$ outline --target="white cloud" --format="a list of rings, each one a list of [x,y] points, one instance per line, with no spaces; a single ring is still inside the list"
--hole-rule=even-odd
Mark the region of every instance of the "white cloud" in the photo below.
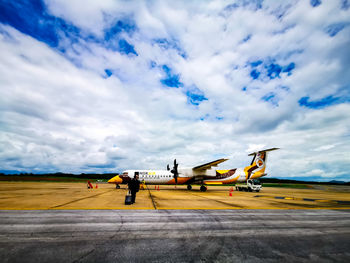
[[[249,154],[253,152],[254,152],[264,149],[265,145],[263,144],[249,144],[248,147],[249,148],[245,151]]]
[[[323,145],[325,146],[321,146],[313,150],[316,151],[326,151],[331,149],[335,147],[335,145]]]
[[[0,64],[0,106],[1,119],[0,142],[0,163],[3,170],[87,172],[120,171],[127,168],[163,168],[175,158],[183,165],[189,166],[228,156],[233,158],[222,166],[231,167],[247,165],[251,159],[246,154],[262,148],[281,147],[281,151],[270,153],[269,158],[271,176],[282,177],[326,176],[330,178],[350,179],[344,171],[350,168],[349,149],[349,103],[344,103],[316,109],[301,107],[298,102],[303,97],[310,97],[310,101],[320,100],[330,95],[350,98],[347,87],[350,82],[348,48],[350,27],[346,27],[331,38],[324,29],[330,24],[349,22],[349,10],[340,10],[337,1],[330,1],[312,9],[308,1],[290,1],[283,5],[274,1],[265,1],[259,10],[254,5],[244,6],[238,1],[239,8],[228,8],[225,1],[187,3],[180,1],[153,1],[139,4],[115,1],[93,1],[88,4],[84,1],[46,1],[50,14],[60,17],[84,31],[75,42],[67,36],[61,36],[60,45],[65,51],[61,52],[8,26],[1,25],[0,47],[4,51]],[[134,21],[136,28],[132,33],[121,32],[119,36],[133,45],[138,55],[126,55],[107,47],[103,42],[104,33],[120,19]],[[160,80],[166,77],[161,65],[168,65],[184,87],[170,88],[161,84]],[[267,73],[271,63],[286,66],[293,62],[295,66],[291,75],[281,72],[279,78],[270,79]],[[189,104],[186,92],[195,86],[208,98],[197,105]],[[250,76],[252,69],[250,62],[262,60],[260,77],[255,80]],[[154,39],[167,39],[170,43],[168,48],[157,44]],[[273,94],[274,103],[261,99],[268,94]],[[90,33],[100,41],[92,41],[85,37]],[[105,69],[111,70],[112,75],[107,79]],[[156,63],[152,68],[151,61]]]
[[[109,14],[110,12],[114,12],[123,11],[121,2],[110,0],[97,1],[91,0],[77,0],[73,1],[65,0],[47,0],[45,2],[47,6],[49,11],[59,17],[61,17],[68,21],[69,21],[81,28],[88,30],[98,35],[101,35],[106,24],[112,21],[108,21],[108,17],[105,17],[104,14]]]

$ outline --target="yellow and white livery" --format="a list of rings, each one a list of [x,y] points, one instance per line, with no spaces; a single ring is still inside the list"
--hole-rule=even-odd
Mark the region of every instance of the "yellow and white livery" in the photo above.
[[[228,159],[223,158],[191,168],[179,168],[175,158],[173,169],[170,170],[169,165],[167,166],[167,170],[126,170],[120,175],[114,177],[109,180],[108,183],[115,184],[118,189],[120,184],[124,184],[129,182],[134,176],[135,172],[138,172],[140,181],[149,184],[161,185],[162,184],[170,185],[175,184],[187,184],[187,189],[191,191],[192,187],[191,184],[200,184],[201,186],[200,191],[206,191],[207,189],[206,185],[216,184],[231,184],[239,182],[245,182],[249,179],[256,179],[266,175],[265,171],[266,169],[267,153],[278,149],[280,148],[272,148],[251,153],[247,156],[253,156],[253,158],[250,165],[243,168],[238,168],[226,170],[216,170],[212,168],[223,162],[227,161]]]

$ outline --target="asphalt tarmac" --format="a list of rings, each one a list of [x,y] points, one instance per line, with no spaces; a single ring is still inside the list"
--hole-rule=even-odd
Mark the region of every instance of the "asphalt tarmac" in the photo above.
[[[115,189],[115,185],[94,183],[94,189],[87,189],[86,183],[58,183],[36,182],[0,182],[0,210],[16,210],[71,209],[77,210],[82,209],[153,209],[157,210],[182,209],[350,209],[350,186],[311,186],[306,189],[265,187],[259,192],[240,192],[229,186],[209,186],[207,192],[201,192],[198,186],[193,186],[192,190],[187,190],[185,185],[172,186],[168,185],[155,186],[150,184],[146,190],[140,190],[137,195],[136,203],[130,206],[124,205],[125,195],[127,191],[125,184],[121,189]]]
[[[239,210],[0,210],[0,262],[350,262],[350,210],[246,210]]]

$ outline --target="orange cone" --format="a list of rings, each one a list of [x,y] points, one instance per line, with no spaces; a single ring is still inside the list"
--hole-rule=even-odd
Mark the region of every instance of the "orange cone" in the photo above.
[[[98,184],[96,182],[96,187],[94,188],[98,189]]]
[[[155,186],[155,191],[157,188],[155,184]]]
[[[230,196],[232,196],[232,192],[230,190],[229,195]]]
[[[157,190],[159,191],[159,184]]]

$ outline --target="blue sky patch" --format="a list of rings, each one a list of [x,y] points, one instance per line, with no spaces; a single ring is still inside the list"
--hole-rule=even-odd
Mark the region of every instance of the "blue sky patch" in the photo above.
[[[334,23],[336,24],[332,24],[327,27],[326,27],[325,31],[330,37],[334,37],[336,35],[348,25],[348,23]]]
[[[289,30],[294,28],[295,26],[295,24],[290,24],[285,26],[281,29],[277,29],[279,30],[273,31],[274,36],[275,35],[282,34],[284,34]]]
[[[266,78],[271,79],[280,78],[281,73],[287,73],[287,76],[290,76],[295,67],[295,63],[293,62],[292,62],[285,66],[283,66],[279,64],[274,62],[275,60],[270,58],[266,58],[267,62],[262,61],[264,60],[257,60],[249,63],[251,68],[250,75],[250,77],[254,80],[259,79],[266,80]]]
[[[170,87],[179,88],[177,87],[182,87],[183,85],[179,80],[179,75],[171,75],[173,76],[168,76],[167,78],[160,80],[163,85]]]
[[[52,16],[47,13],[45,4],[41,0],[25,1],[5,1],[0,2],[0,22],[12,26],[21,32],[30,36],[52,47],[57,47],[59,43],[59,33],[65,32],[63,34],[75,36],[79,34],[80,30],[76,27],[64,21],[63,19]]]
[[[134,46],[133,46],[126,41],[125,39],[120,39],[122,40],[119,40],[118,44],[119,48],[118,51],[123,54],[133,54],[137,56],[138,56],[137,52],[135,51]]]
[[[276,87],[281,90],[283,90],[289,92],[290,90],[290,88],[286,86],[282,86],[284,85]]]
[[[107,77],[109,77],[113,74],[111,70],[109,69],[105,69],[105,74],[106,72]]]
[[[2,169],[1,171],[0,169],[0,173],[7,174],[18,174],[22,173],[22,171],[16,170],[10,170]]]
[[[250,63],[252,67],[256,67],[263,63],[263,61],[262,60],[258,60]]]
[[[120,52],[122,54],[139,56],[135,49],[136,48],[125,39],[121,37],[124,32],[130,35],[137,30],[136,26],[133,22],[126,19],[125,21],[119,20],[111,27],[104,32],[104,37],[100,39],[93,35],[89,35],[85,37],[83,37],[86,41],[98,43],[106,48],[116,52]]]
[[[257,80],[260,74],[260,72],[259,72],[255,69],[254,69],[250,72],[250,76],[255,80],[256,78]]]
[[[271,104],[275,106],[278,106],[278,102],[279,100],[274,92],[270,92],[268,93],[261,98],[263,100],[270,103]]]
[[[202,101],[207,100],[208,100],[200,90],[197,90],[200,92],[197,92],[187,91],[186,94],[188,100],[188,104],[189,103],[193,105],[198,106]]]
[[[302,106],[313,109],[319,109],[323,108],[336,104],[340,103],[341,101],[339,97],[334,97],[331,95],[332,96],[328,96],[321,99],[320,100],[310,101],[310,97],[302,97],[298,102],[300,106]]]
[[[321,5],[322,1],[321,3],[321,0],[310,0],[310,4],[312,7],[316,7],[320,5]]]
[[[173,74],[171,69],[166,65],[163,65],[162,68],[166,76],[165,78],[160,80],[161,83],[166,86],[176,88],[182,87],[184,86],[182,82],[180,82],[180,75],[178,74]]]
[[[100,164],[92,165],[87,165],[87,169],[92,168],[101,168],[99,169],[108,168],[114,168],[117,166],[113,163],[108,163],[104,164]]]
[[[252,0],[248,1],[244,0],[239,0],[241,1],[236,1],[237,3],[232,4],[228,5],[225,7],[225,11],[231,11],[240,7],[243,7],[255,10],[261,9],[262,7],[263,0]]]
[[[341,3],[342,3],[341,8],[341,9],[346,10],[348,10],[350,6],[350,4],[348,0],[342,0]]]
[[[137,30],[136,25],[131,21],[124,20],[126,21],[124,21],[118,20],[115,24],[105,31],[105,40],[108,41],[114,38],[120,34],[121,32],[125,32],[129,34],[129,35],[133,35],[131,34]]]
[[[13,1],[9,1],[5,0],[0,2],[0,22],[12,26],[21,32],[30,36],[37,40],[45,43],[51,47],[56,48],[64,54],[66,53],[66,48],[71,48],[78,55],[80,55],[71,45],[65,46],[60,45],[61,38],[68,38],[70,43],[79,43],[81,38],[88,42],[94,42],[102,45],[106,48],[125,54],[129,54],[138,55],[134,47],[124,39],[119,38],[119,34],[124,32],[130,35],[137,30],[136,26],[131,20],[125,19],[125,21],[119,20],[110,28],[105,33],[104,38],[100,39],[88,32],[83,32],[77,27],[58,17],[53,16],[49,14],[45,5],[42,0],[23,1],[25,0]],[[72,61],[74,64],[78,65],[77,61]],[[73,60],[69,56],[68,59]]]
[[[207,114],[201,117],[200,118],[201,121],[207,120],[210,116],[211,115]]]
[[[158,45],[158,46],[164,50],[172,49],[176,50],[178,54],[184,58],[187,58],[187,54],[186,53],[180,46],[178,42],[178,41],[173,40],[169,40],[165,38],[160,38],[158,39],[154,39],[153,42],[154,43]]]
[[[252,36],[251,34],[247,35],[243,40],[243,42],[246,42],[250,40]]]
[[[150,68],[155,68],[157,65],[158,64],[154,61],[150,61]]]
[[[165,75],[171,75],[171,70],[167,65],[163,65],[162,67],[163,71],[167,74]]]
[[[292,73],[292,71],[295,67],[295,63],[293,62],[288,65],[284,67],[283,66],[282,72],[286,72],[288,75],[289,77]]]
[[[272,10],[271,14],[275,16],[278,20],[282,20],[282,19],[286,14],[288,11],[292,6],[293,5],[288,4],[287,1],[283,1],[283,4],[278,5]]]
[[[280,75],[281,71],[282,71],[282,67],[280,65],[272,63],[273,64],[266,65],[265,67],[267,70],[267,75],[270,79],[274,79],[278,77],[279,79]]]
[[[232,12],[234,10],[239,8],[239,5],[236,3],[231,4],[227,5],[224,9],[224,11],[228,12]]]

